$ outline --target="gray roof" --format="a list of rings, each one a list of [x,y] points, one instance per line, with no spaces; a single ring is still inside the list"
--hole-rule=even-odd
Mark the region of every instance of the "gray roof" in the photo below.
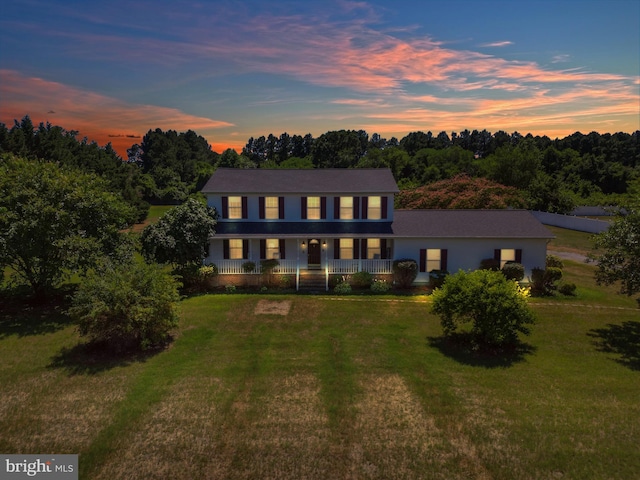
[[[384,237],[388,238],[393,236],[390,222],[342,222],[320,221],[294,222],[256,222],[224,221],[218,223],[215,228],[215,236],[219,238],[236,238],[241,237],[246,238],[251,237],[270,238],[274,237],[281,238],[292,237],[292,238],[317,236],[342,237],[371,237],[375,238]]]
[[[554,238],[553,234],[527,210],[434,210],[395,210],[392,228],[394,237],[438,238]]]
[[[390,170],[385,168],[375,169],[246,169],[218,168],[213,174],[202,189],[202,193],[231,194],[302,194],[325,193],[357,194],[370,193],[397,193],[399,190]]]

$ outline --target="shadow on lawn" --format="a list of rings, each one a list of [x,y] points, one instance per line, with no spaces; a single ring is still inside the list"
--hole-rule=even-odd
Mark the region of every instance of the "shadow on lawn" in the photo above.
[[[0,339],[15,335],[20,337],[53,333],[66,327],[71,324],[71,320],[66,313],[69,303],[69,298],[67,292],[60,292],[56,295],[49,296],[44,300],[36,300],[24,295],[10,295],[0,292]]]
[[[510,367],[525,360],[526,355],[532,354],[536,351],[536,347],[520,341],[515,344],[500,348],[486,347],[479,347],[474,340],[472,335],[468,333],[455,333],[449,336],[433,337],[428,337],[429,345],[438,349],[446,356],[451,358],[462,364],[487,368],[505,368]]]
[[[52,357],[51,362],[46,368],[65,369],[69,375],[90,375],[97,374],[118,367],[126,366],[136,362],[143,362],[160,352],[165,350],[165,348],[152,349],[142,352],[138,351],[120,352],[116,352],[99,343],[81,343],[71,347],[65,347],[56,355]]]
[[[613,353],[620,356],[615,361],[633,370],[640,370],[640,322],[636,321],[626,321],[620,325],[610,324],[605,328],[591,330],[587,335],[594,338],[594,344],[599,351],[609,353]]]

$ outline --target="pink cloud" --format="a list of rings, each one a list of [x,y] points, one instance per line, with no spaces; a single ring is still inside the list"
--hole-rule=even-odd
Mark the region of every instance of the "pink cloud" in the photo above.
[[[151,128],[172,129],[180,131],[191,129],[200,133],[231,126],[231,123],[188,114],[177,109],[151,105],[129,104],[120,100],[44,79],[26,76],[11,70],[0,70],[0,97],[4,99],[0,107],[0,120],[9,126],[13,124],[14,119],[20,120],[27,113],[35,124],[48,121],[70,130],[78,130],[80,139],[85,136],[91,141],[95,141],[101,145],[111,142],[120,155],[126,158],[126,149],[134,143],[141,141],[141,137]]]

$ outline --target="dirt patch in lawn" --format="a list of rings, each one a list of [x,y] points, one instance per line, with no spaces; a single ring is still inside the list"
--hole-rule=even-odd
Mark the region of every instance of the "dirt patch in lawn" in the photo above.
[[[263,299],[258,302],[255,308],[254,313],[256,315],[262,314],[273,315],[280,315],[285,316],[289,313],[291,306],[291,300],[278,301],[266,300]]]

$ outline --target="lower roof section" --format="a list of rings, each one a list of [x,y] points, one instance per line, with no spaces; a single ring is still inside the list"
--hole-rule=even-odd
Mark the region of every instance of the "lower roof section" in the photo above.
[[[277,221],[245,222],[239,221],[227,222],[223,221],[217,224],[215,238],[259,237],[264,238],[290,238],[313,236],[340,237],[431,238],[532,238],[549,239],[555,237],[546,227],[527,210],[503,210],[395,210],[393,222],[352,221],[348,222],[320,221],[289,222]]]

